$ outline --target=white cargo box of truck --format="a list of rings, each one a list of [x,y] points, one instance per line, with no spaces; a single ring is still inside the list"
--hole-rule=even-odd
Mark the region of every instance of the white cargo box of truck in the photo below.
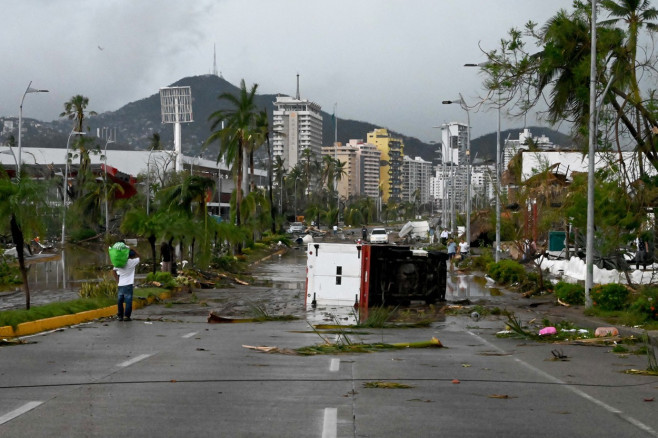
[[[414,300],[422,300],[429,304],[445,298],[447,267],[447,253],[435,251],[412,250],[408,247],[393,245],[347,244],[323,243],[309,243],[307,247],[307,274],[305,300],[306,308],[313,308],[319,305],[354,306],[363,311],[372,306],[408,304]]]

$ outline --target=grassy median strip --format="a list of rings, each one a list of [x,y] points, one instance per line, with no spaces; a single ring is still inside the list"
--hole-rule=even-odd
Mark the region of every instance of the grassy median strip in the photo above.
[[[71,301],[52,303],[41,306],[36,306],[32,307],[28,310],[24,309],[20,310],[9,310],[0,312],[0,327],[5,326],[11,326],[15,329],[21,323],[39,320],[59,316],[73,314],[85,311],[98,309],[115,304],[116,300],[105,297],[99,297],[97,298],[83,298]]]

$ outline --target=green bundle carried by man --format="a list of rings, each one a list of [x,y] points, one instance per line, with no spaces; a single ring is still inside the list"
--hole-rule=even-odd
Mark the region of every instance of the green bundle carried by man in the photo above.
[[[109,247],[109,254],[111,262],[114,267],[121,268],[125,266],[129,257],[130,248],[123,242],[116,242],[113,246]]]

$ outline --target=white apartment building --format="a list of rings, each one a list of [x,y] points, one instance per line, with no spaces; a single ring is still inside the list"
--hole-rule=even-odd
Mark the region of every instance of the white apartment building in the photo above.
[[[532,142],[539,149],[545,151],[555,150],[559,147],[552,143],[548,137],[544,135],[537,137],[533,137],[533,136],[529,129],[525,128],[519,134],[518,139],[513,140],[509,139],[505,140],[503,147],[503,164],[502,171],[506,170],[512,158],[521,150],[529,150],[528,142]]]
[[[402,201],[415,202],[415,192],[418,191],[420,203],[424,204],[430,201],[430,179],[432,175],[432,163],[424,160],[420,157],[416,157],[413,159],[407,156],[403,156],[402,177],[403,182],[402,187]]]
[[[453,179],[450,184],[454,185],[454,198],[455,208],[459,211],[465,211],[467,168],[466,170],[468,139],[468,128],[466,124],[457,122],[453,122],[442,125],[442,140],[441,155],[442,161],[446,166],[450,168]]]
[[[311,159],[320,159],[322,152],[322,118],[320,105],[310,101],[299,98],[299,93],[296,98],[285,96],[277,96],[274,106],[273,117],[273,136],[272,143],[274,156],[281,156],[284,160],[287,171],[296,166],[303,157],[302,152],[306,149],[311,150]]]

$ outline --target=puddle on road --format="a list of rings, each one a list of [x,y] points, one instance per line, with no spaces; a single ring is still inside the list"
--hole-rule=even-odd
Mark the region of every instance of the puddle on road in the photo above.
[[[483,277],[467,274],[452,274],[448,273],[446,288],[446,301],[455,301],[479,299],[502,295],[501,291],[496,288],[487,286],[494,286],[494,283],[488,283]]]

